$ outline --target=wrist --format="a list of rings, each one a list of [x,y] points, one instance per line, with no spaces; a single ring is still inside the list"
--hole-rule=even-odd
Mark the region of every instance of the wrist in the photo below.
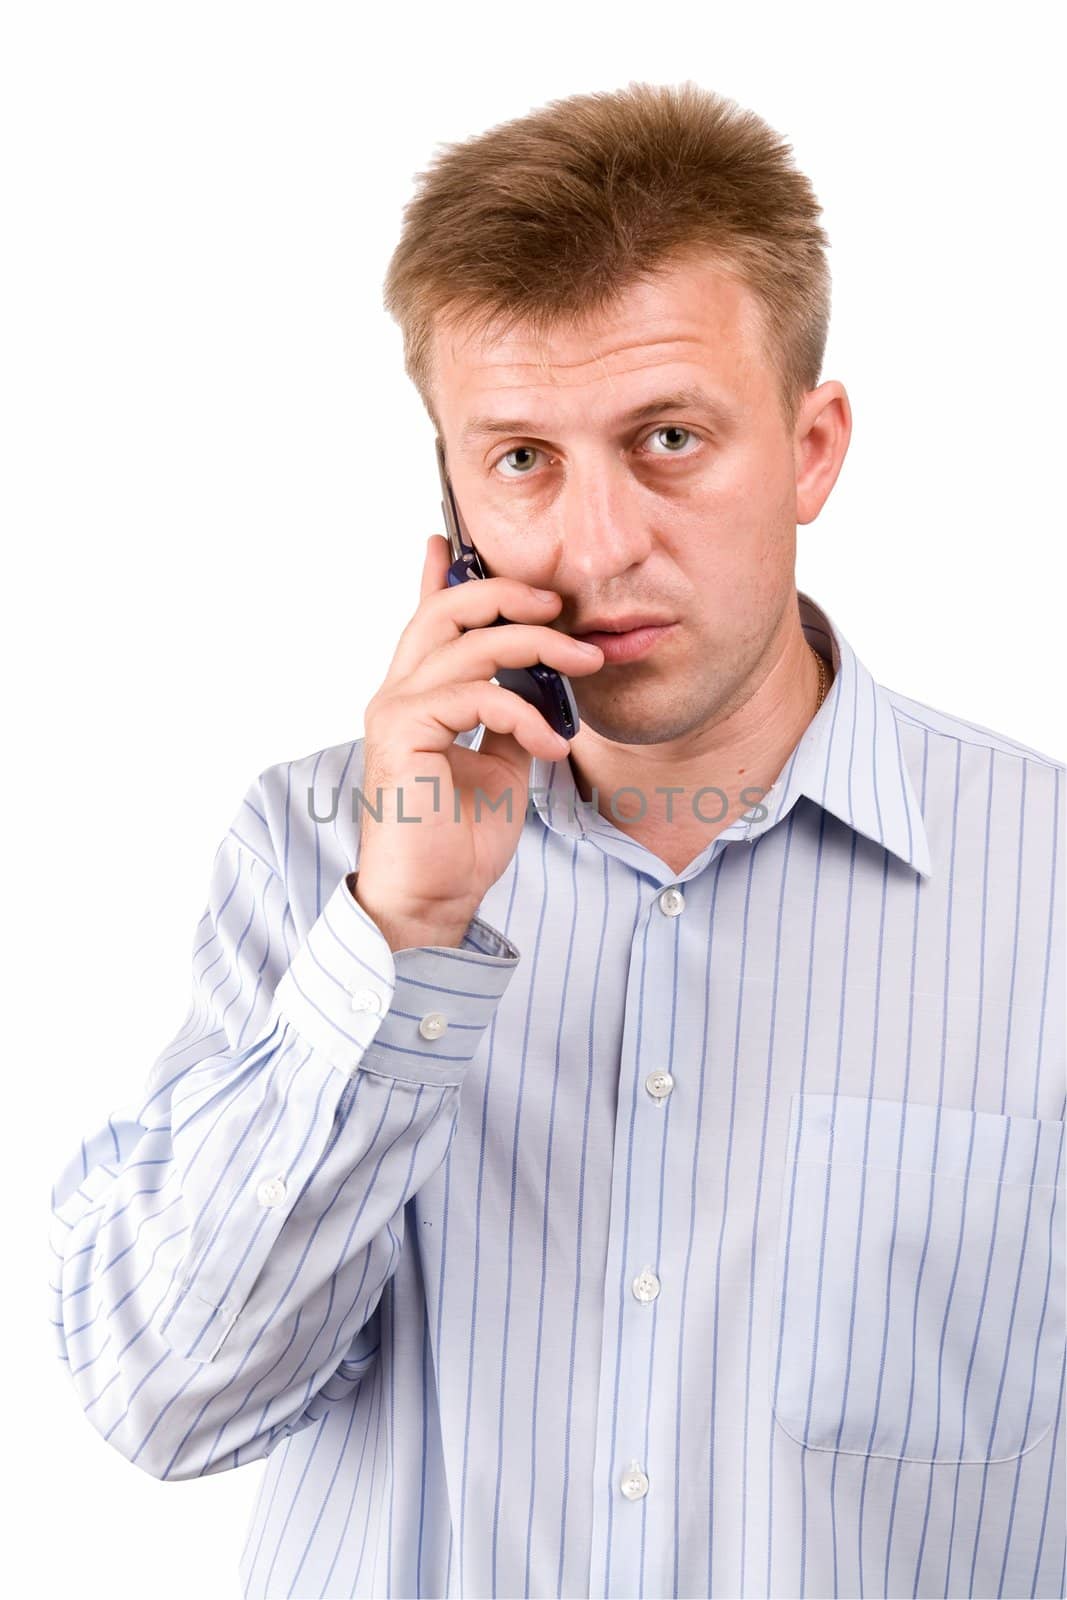
[[[421,908],[398,906],[394,896],[379,894],[373,885],[359,880],[359,871],[351,871],[345,876],[348,889],[359,906],[375,923],[384,936],[392,951],[427,946],[459,947],[474,915],[474,909],[438,906]]]

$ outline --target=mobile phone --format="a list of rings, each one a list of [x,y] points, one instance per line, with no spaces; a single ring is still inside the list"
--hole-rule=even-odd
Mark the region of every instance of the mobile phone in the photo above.
[[[553,731],[571,740],[580,728],[580,720],[572,688],[567,677],[555,669],[538,662],[527,668],[499,667],[493,676],[501,686],[519,695],[541,713]],[[438,435],[435,442],[443,497],[442,508],[452,560],[447,576],[448,586],[491,576],[469,536],[458,507],[447,470],[443,443]],[[513,620],[499,615],[491,625],[505,624]]]

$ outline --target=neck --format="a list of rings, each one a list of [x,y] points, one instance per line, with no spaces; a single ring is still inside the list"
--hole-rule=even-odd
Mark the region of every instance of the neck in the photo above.
[[[793,607],[789,607],[788,622],[743,681],[727,686],[722,703],[701,728],[662,744],[623,744],[602,737],[586,722],[573,741],[569,758],[579,796],[588,805],[595,789],[597,810],[620,829],[649,844],[664,860],[688,860],[740,816],[752,810],[776,781],[815,713],[819,694],[819,670]],[[683,790],[671,796],[658,791],[669,787]],[[625,788],[619,796],[612,810],[612,793]],[[827,663],[826,682],[833,676]]]

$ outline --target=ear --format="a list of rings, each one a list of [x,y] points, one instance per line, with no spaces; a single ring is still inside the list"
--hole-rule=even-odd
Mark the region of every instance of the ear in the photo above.
[[[808,392],[799,410],[794,433],[794,451],[797,524],[808,524],[816,519],[831,491],[843,464],[851,436],[851,411],[846,391],[841,383],[831,380]]]

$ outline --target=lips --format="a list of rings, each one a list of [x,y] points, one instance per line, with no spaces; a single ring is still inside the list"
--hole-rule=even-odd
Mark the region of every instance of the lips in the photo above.
[[[578,639],[585,639],[598,634],[616,634],[628,632],[647,627],[661,627],[669,625],[673,619],[634,614],[634,615],[609,619],[593,619],[585,622],[580,630],[576,630],[572,636]]]
[[[657,623],[618,631],[594,631],[583,636],[583,641],[594,644],[602,652],[605,665],[621,664],[639,660],[655,649],[658,642],[670,636],[675,623]]]

